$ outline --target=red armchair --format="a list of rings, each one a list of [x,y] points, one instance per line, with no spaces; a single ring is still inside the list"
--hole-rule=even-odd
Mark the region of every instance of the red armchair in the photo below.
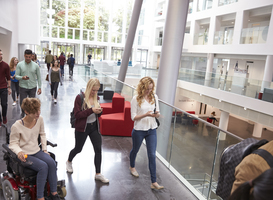
[[[208,118],[207,117],[207,122],[212,123],[212,119]]]
[[[102,135],[117,136],[131,136],[131,134],[133,127],[134,123],[131,119],[131,111],[130,113],[131,107],[130,102],[126,101],[123,110],[123,112],[119,113],[107,114],[101,115],[100,119],[99,117],[100,127],[100,131]]]
[[[103,109],[103,111],[102,115],[115,113],[119,113],[124,112],[124,104],[125,100],[124,97],[123,97],[119,94],[118,93],[114,93],[112,100],[112,103],[104,103],[100,104]]]

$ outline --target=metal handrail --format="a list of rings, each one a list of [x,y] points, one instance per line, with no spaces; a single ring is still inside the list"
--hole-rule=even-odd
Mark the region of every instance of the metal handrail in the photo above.
[[[244,139],[234,134],[222,129],[218,127],[213,124],[209,123],[206,121],[200,118],[196,117],[191,114],[186,112],[187,111],[181,110],[181,109],[174,106],[162,100],[158,99],[159,101],[160,102],[167,105],[168,106],[172,107],[172,108],[181,112],[190,116],[195,119],[199,120],[200,121],[208,126],[209,126],[221,131],[222,132],[234,137],[239,140],[241,141]],[[100,73],[117,81],[118,82],[119,82],[133,89],[137,89],[132,86],[121,81],[104,73],[94,69],[96,71],[99,73]]]

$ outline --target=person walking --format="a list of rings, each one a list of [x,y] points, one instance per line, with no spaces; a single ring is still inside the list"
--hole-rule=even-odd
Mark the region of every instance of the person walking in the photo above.
[[[60,81],[62,86],[61,69],[60,71],[58,60],[55,60],[53,67],[50,68],[49,73],[49,83],[51,86],[51,92],[52,100],[54,100],[55,105],[57,102],[58,89],[59,83]]]
[[[19,93],[19,82],[15,77],[16,68],[18,63],[18,59],[15,57],[13,57],[10,62],[10,69],[11,85],[12,94],[13,104],[11,105],[15,106],[17,101],[18,101]],[[16,96],[15,94],[16,92]]]
[[[89,52],[88,57],[88,64],[90,65],[91,64],[91,60],[92,56]]]
[[[50,64],[52,63],[53,59],[53,55],[51,54],[51,50],[48,51],[50,52],[46,55],[45,60],[45,61],[47,65],[48,70],[49,72]]]
[[[71,54],[69,60],[69,73],[70,77],[73,77],[73,70],[75,62],[75,58],[73,58],[73,54]]]
[[[151,178],[151,189],[162,189],[165,187],[158,185],[156,178],[156,155],[157,137],[156,128],[158,127],[155,118],[158,118],[160,116],[158,102],[158,98],[156,94],[154,94],[154,89],[155,85],[153,79],[149,77],[145,77],[140,80],[136,90],[137,94],[133,98],[131,101],[131,118],[134,122],[134,127],[132,131],[132,141],[133,145],[132,149],[130,153],[130,166],[129,168],[132,175],[139,178],[139,175],[135,168],[135,160],[140,147],[142,143],[143,139],[145,139],[146,143],[147,150],[149,162],[149,167]]]
[[[61,76],[64,76],[64,65],[66,60],[63,51],[59,57],[60,65],[61,72]]]
[[[2,117],[0,111],[0,126],[2,125],[2,121],[4,125],[5,124],[7,123],[7,117],[8,99],[8,93],[10,96],[11,92],[11,88],[10,90],[11,85],[11,81],[9,65],[5,62],[3,60],[3,53],[1,49],[0,52],[0,96],[2,111]]]
[[[74,104],[74,114],[76,119],[75,124],[75,147],[70,151],[68,159],[66,163],[66,168],[67,172],[71,173],[73,172],[72,163],[73,158],[79,153],[81,152],[87,137],[89,136],[93,146],[95,152],[95,156],[94,160],[96,173],[95,176],[95,180],[99,180],[104,183],[109,183],[109,180],[104,177],[101,173],[101,163],[102,157],[101,152],[102,140],[101,135],[99,131],[99,122],[98,118],[102,114],[102,109],[99,104],[97,93],[100,87],[100,83],[98,79],[92,78],[88,81],[85,92],[80,93],[82,94],[77,95]]]
[[[35,98],[25,98],[22,103],[21,107],[27,115],[23,118],[17,121],[13,124],[11,128],[10,141],[9,147],[17,156],[22,162],[26,162],[25,155],[28,155],[27,159],[33,164],[27,167],[37,172],[37,185],[36,189],[37,193],[37,200],[44,200],[44,194],[45,184],[48,179],[50,187],[50,199],[55,200],[60,200],[60,199],[57,193],[57,169],[56,162],[52,159],[47,150],[47,143],[46,134],[44,128],[44,120],[40,115],[41,103],[39,99]],[[39,135],[41,142],[41,147],[38,145],[38,140]]]
[[[24,58],[26,59],[18,63],[16,70],[15,77],[19,82],[20,103],[20,105],[21,105],[24,98],[29,97],[35,97],[36,90],[38,95],[42,94],[41,93],[41,78],[40,69],[38,65],[34,62],[31,59],[32,55],[32,51],[30,49],[26,49],[24,53]],[[21,118],[23,118],[25,114],[23,109],[22,108]],[[37,80],[38,82],[38,91],[37,88]]]

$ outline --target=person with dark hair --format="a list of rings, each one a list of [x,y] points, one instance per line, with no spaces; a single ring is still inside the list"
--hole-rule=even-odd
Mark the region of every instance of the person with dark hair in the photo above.
[[[10,68],[11,84],[12,94],[12,98],[14,102],[12,105],[15,106],[17,101],[18,101],[19,93],[19,82],[15,77],[16,68],[18,63],[18,59],[15,57],[13,57],[10,62]],[[15,93],[17,93],[16,97],[15,98]]]
[[[49,72],[50,64],[52,63],[53,59],[53,55],[51,54],[51,50],[48,51],[50,52],[46,55],[45,60],[45,61],[47,65],[48,70]]]
[[[61,72],[61,76],[64,76],[64,64],[66,60],[63,51],[59,57],[60,65]]]
[[[75,62],[75,58],[73,58],[73,54],[71,54],[69,60],[70,58],[69,65],[69,74],[71,78],[73,75],[73,70]]]
[[[88,64],[91,64],[91,61],[92,55],[89,53],[87,57],[88,57]]]
[[[18,63],[15,75],[15,79],[19,80],[20,96],[20,105],[21,105],[24,98],[29,97],[35,97],[36,90],[38,95],[42,94],[41,93],[41,78],[40,69],[38,65],[34,62],[31,59],[32,55],[32,51],[28,49],[26,49],[24,54],[25,60],[22,61]],[[23,118],[25,114],[23,109],[22,108],[21,118]],[[38,92],[37,89],[37,79],[38,81]]]
[[[3,124],[5,124],[7,123],[7,119],[6,117],[7,113],[8,101],[8,94],[11,94],[11,88],[10,90],[11,84],[10,72],[9,65],[5,62],[3,60],[3,54],[1,49],[0,52],[0,96],[2,109],[2,117],[1,114],[0,112],[0,127],[2,123],[2,118],[3,116]]]
[[[215,117],[216,115],[214,110],[211,114],[212,115],[208,118],[213,120],[213,124],[215,124],[215,121],[219,122],[218,121]]]
[[[49,73],[49,83],[51,86],[51,92],[52,100],[54,100],[54,103],[57,104],[57,100],[58,90],[59,83],[60,81],[62,86],[61,70],[60,72],[58,60],[55,60],[54,63],[54,65],[50,68]]]
[[[40,66],[40,62],[37,58],[37,55],[38,54],[34,53],[34,60],[33,61],[38,64],[39,67],[42,67]]]
[[[229,198],[229,200],[269,200],[273,198],[273,168],[270,168],[256,178],[248,181],[239,186],[232,194]]]
[[[135,95],[131,101],[131,118],[134,122],[134,127],[132,131],[132,141],[133,145],[130,154],[130,166],[129,168],[132,175],[139,178],[139,175],[135,168],[135,162],[137,154],[142,143],[144,138],[146,142],[147,151],[149,162],[149,168],[151,179],[151,189],[155,189],[157,190],[165,188],[157,183],[156,170],[156,156],[157,136],[156,129],[158,126],[155,118],[157,118],[160,116],[158,102],[158,97],[154,92],[155,84],[152,78],[148,77],[143,77],[139,82],[136,91],[138,95]]]
[[[46,180],[48,180],[50,187],[50,196],[52,200],[58,200],[60,199],[57,193],[57,169],[56,162],[52,159],[50,155],[47,151],[47,143],[46,134],[44,128],[44,121],[41,115],[40,117],[40,112],[41,103],[39,99],[35,98],[25,98],[22,103],[21,107],[27,115],[23,118],[17,121],[11,126],[10,141],[9,148],[13,151],[22,162],[26,162],[25,155],[27,155],[28,162],[29,160],[33,164],[27,167],[37,172],[37,200],[44,200],[44,192]],[[39,135],[41,142],[41,149],[39,146],[38,141]]]

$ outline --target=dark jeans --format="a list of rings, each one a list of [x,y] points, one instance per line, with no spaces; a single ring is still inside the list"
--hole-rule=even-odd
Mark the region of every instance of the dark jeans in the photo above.
[[[69,65],[69,75],[72,76],[73,76],[73,71],[74,65]]]
[[[15,93],[16,91],[17,97],[18,99],[19,93],[19,81],[17,82],[12,82],[11,80],[11,84],[12,96],[13,101],[16,101]]]
[[[0,95],[2,110],[2,115],[1,117],[1,111],[0,114],[0,122],[2,122],[2,117],[3,115],[3,118],[6,118],[8,103],[7,105],[8,99],[8,92],[7,88],[3,88],[1,89],[0,90]]]
[[[33,98],[35,98],[36,94],[37,87],[30,89],[28,89],[20,87],[19,92],[20,90],[20,107],[22,104],[23,99],[28,97]],[[24,113],[25,114],[23,110],[22,109],[22,113],[21,117],[24,117]]]
[[[48,72],[50,68],[50,64],[52,63],[47,63],[47,64]]]
[[[58,92],[58,88],[59,82],[51,82],[51,95],[53,96],[54,94],[54,99],[57,99]]]
[[[64,65],[60,65],[61,72],[61,76],[65,75],[64,74]]]
[[[132,137],[133,147],[130,153],[130,165],[133,169],[135,166],[135,160],[138,152],[144,138],[146,141],[146,145],[149,163],[149,168],[151,176],[151,179],[152,183],[156,182],[156,152],[157,140],[156,129],[149,129],[148,131],[144,131],[136,130],[133,129],[132,133]]]
[[[37,175],[37,181],[36,179],[37,187],[37,198],[41,198],[44,197],[44,189],[47,178],[50,186],[50,190],[52,193],[57,191],[57,172],[56,174],[57,169],[55,161],[47,154],[42,151],[39,151],[38,153],[31,155],[28,156],[27,160],[28,160],[34,163],[30,166],[27,168],[33,169],[33,170],[38,172]]]
[[[77,154],[81,152],[87,137],[88,135],[92,143],[94,150],[95,153],[94,162],[96,170],[96,173],[100,173],[101,167],[101,158],[102,160],[101,151],[102,141],[100,133],[98,131],[98,127],[96,122],[94,123],[88,123],[86,127],[86,131],[85,132],[81,132],[75,131],[75,145],[74,149],[71,150],[69,156],[68,161],[72,162],[73,159],[76,155]]]

